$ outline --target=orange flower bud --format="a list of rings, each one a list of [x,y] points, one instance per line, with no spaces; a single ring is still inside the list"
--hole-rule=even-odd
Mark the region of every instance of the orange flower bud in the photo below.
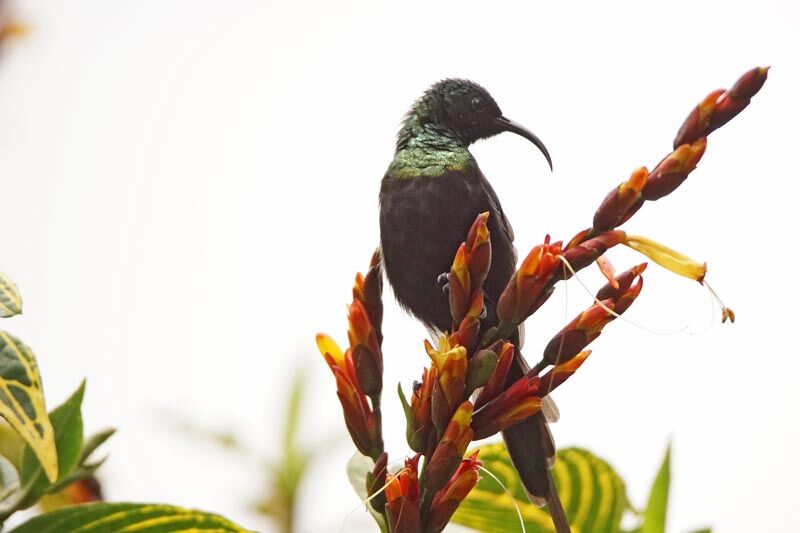
[[[323,334],[317,334],[317,340],[318,348],[334,374],[337,387],[337,394],[341,403],[347,428],[356,447],[362,454],[370,456],[377,445],[375,434],[375,420],[366,396],[361,388],[358,380],[351,350],[343,353],[336,343],[328,336]]]
[[[569,360],[556,366],[544,375],[541,379],[540,390],[542,395],[548,394],[569,378],[583,363],[586,359],[591,354],[591,350],[586,350],[579,353]]]
[[[442,490],[438,492],[433,499],[429,516],[424,533],[438,533],[443,531],[456,509],[478,483],[479,479],[478,471],[481,464],[477,459],[477,451],[468,458],[463,460],[454,474]]]
[[[387,502],[386,511],[390,533],[422,533],[419,509],[419,502],[420,494],[417,470],[419,454],[405,461],[405,467],[396,474],[388,478],[385,492]]]
[[[454,329],[467,317],[477,318],[483,310],[482,285],[488,273],[491,261],[491,250],[490,237],[487,225],[489,213],[485,212],[478,216],[470,229],[466,241],[458,248],[450,271],[448,275],[450,308]]]
[[[615,318],[607,309],[615,310],[615,300],[607,299],[600,304],[596,303],[580,314],[551,339],[544,351],[543,357],[546,362],[552,365],[557,365],[568,361],[600,335],[602,328]]]
[[[353,299],[361,302],[367,311],[371,323],[375,331],[379,344],[382,343],[382,333],[381,329],[383,314],[382,291],[381,259],[380,250],[376,250],[371,258],[370,267],[366,275],[358,274],[353,289]]]
[[[516,424],[537,413],[541,407],[541,400],[537,395],[541,380],[536,376],[524,376],[515,382],[498,396],[490,401],[475,413],[472,422],[475,440],[479,440],[493,435]]]
[[[567,246],[563,254],[564,257],[576,272],[593,263],[610,248],[624,241],[626,236],[625,232],[620,230],[608,231],[598,234],[590,238],[586,239],[591,230],[585,230],[574,237]],[[567,271],[561,279],[568,279],[573,275]]]
[[[433,426],[432,417],[432,399],[434,387],[438,383],[436,366],[423,370],[422,382],[415,385],[409,406],[400,390],[400,397],[405,411],[407,422],[407,428],[406,435],[408,443],[412,450],[422,453],[426,451],[430,441]]]
[[[429,460],[424,481],[426,489],[432,492],[438,492],[453,475],[462,459],[468,445],[473,439],[473,432],[470,425],[472,418],[473,406],[469,401],[465,401],[458,408],[453,415],[436,448]]]
[[[641,205],[641,193],[647,181],[648,171],[644,166],[634,171],[628,180],[610,192],[596,211],[593,222],[593,229],[596,234],[613,229],[621,224],[631,216]]]
[[[506,324],[518,325],[534,312],[545,301],[542,297],[554,273],[561,265],[558,256],[562,254],[560,242],[551,244],[548,235],[543,244],[535,246],[523,261],[520,267],[510,279],[497,304],[497,313],[500,321]]]
[[[383,362],[381,349],[376,332],[372,326],[367,310],[360,300],[355,299],[349,307],[349,328],[348,335],[354,362],[357,377],[363,391],[370,396],[379,395],[382,389]]]
[[[684,144],[690,143],[698,139],[707,135],[707,129],[717,102],[721,96],[725,93],[725,89],[719,89],[710,93],[704,100],[700,102],[683,123],[673,143],[674,148]]]
[[[448,418],[463,399],[468,365],[467,349],[459,345],[451,345],[450,339],[445,335],[439,337],[438,347],[434,348],[426,339],[425,344],[426,350],[437,370],[438,380],[443,394],[449,408],[448,413]]]
[[[642,192],[642,197],[648,201],[656,200],[671,193],[687,178],[689,173],[694,169],[705,151],[707,142],[704,136],[688,144],[679,145],[674,151],[660,162],[652,171]]]
[[[620,315],[626,311],[641,291],[643,284],[643,278],[639,277],[638,281],[636,285],[632,285],[633,281],[646,269],[648,263],[642,263],[624,272],[615,278],[613,283],[608,283],[598,291],[596,298],[599,300],[611,299],[615,302],[614,311]]]

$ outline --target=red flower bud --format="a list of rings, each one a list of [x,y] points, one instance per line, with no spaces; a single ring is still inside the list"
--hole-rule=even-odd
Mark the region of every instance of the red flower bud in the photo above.
[[[704,136],[688,144],[679,145],[674,151],[660,162],[652,171],[642,192],[642,197],[648,201],[656,200],[671,193],[687,178],[689,173],[694,169],[704,153],[707,143]]]
[[[499,299],[497,307],[497,313],[500,321],[507,324],[518,325],[534,312],[541,303],[540,298],[543,294],[554,273],[561,265],[558,257],[561,253],[561,242],[551,244],[548,236],[543,244],[535,246],[523,261],[520,267],[511,278]]]
[[[383,338],[381,329],[383,314],[382,291],[383,284],[381,272],[381,259],[380,250],[376,250],[373,255],[370,263],[370,267],[365,276],[359,273],[356,278],[355,284],[353,288],[353,299],[361,302],[366,309],[371,323],[375,331],[379,345]]]
[[[430,513],[426,524],[425,533],[439,533],[443,530],[460,504],[478,483],[479,479],[478,471],[481,464],[477,459],[477,451],[468,458],[463,460],[454,474],[442,490],[437,493],[432,502]]]
[[[504,342],[500,350],[497,365],[492,375],[479,393],[475,403],[475,408],[478,409],[497,396],[505,387],[506,380],[510,366],[514,358],[514,345],[510,342]]]
[[[750,103],[750,99],[758,92],[766,81],[769,67],[757,67],[747,72],[739,78],[730,90],[726,91],[722,90],[714,91],[695,108],[683,124],[674,142],[675,147],[706,136],[729,121],[739,113]]]
[[[389,529],[390,533],[422,533],[419,510],[420,496],[417,468],[420,456],[416,455],[412,458],[406,460],[404,468],[388,479],[385,492],[387,502],[386,507]]]
[[[550,365],[557,365],[568,361],[582,350],[599,335],[603,327],[615,318],[607,309],[614,310],[615,304],[613,299],[606,299],[600,304],[596,303],[585,311],[581,313],[566,326],[549,342],[544,351],[543,357]]]
[[[541,399],[537,395],[541,380],[535,376],[524,376],[515,382],[498,396],[489,402],[473,415],[472,426],[474,433],[474,439],[478,440],[489,437],[516,424],[537,413],[541,407]]]
[[[591,353],[591,350],[586,350],[579,353],[569,360],[556,366],[544,375],[541,379],[540,390],[542,395],[548,394],[569,378],[583,363]]]
[[[591,230],[586,230],[576,235],[570,242],[565,249],[563,256],[570,264],[576,272],[593,263],[610,248],[624,241],[626,236],[626,232],[619,230],[603,232],[588,239],[585,238]],[[562,279],[568,279],[573,275],[568,271]]]
[[[477,318],[483,310],[482,285],[488,273],[491,261],[491,248],[490,237],[487,225],[489,213],[485,212],[478,216],[470,229],[466,240],[457,251],[448,277],[449,289],[449,302],[454,328],[458,325],[467,317]]]
[[[648,172],[645,167],[641,167],[633,173],[628,181],[623,183],[609,193],[595,213],[592,230],[596,233],[614,229],[630,217],[641,204],[641,192],[647,180]]]
[[[382,489],[386,485],[387,473],[388,456],[386,452],[382,452],[379,456],[372,471],[367,474],[366,483],[367,494],[371,497],[370,503],[375,510],[382,513],[385,508],[386,502],[386,497],[385,493]]]
[[[367,310],[360,300],[356,299],[349,307],[349,328],[348,335],[354,360],[356,374],[363,391],[371,397],[381,393],[382,387],[383,362],[381,349],[377,334],[371,323]]]
[[[426,489],[434,493],[440,490],[453,475],[462,459],[469,443],[473,438],[473,432],[470,426],[472,418],[473,406],[468,400],[461,404],[452,417],[435,450],[429,460],[424,481]]]
[[[360,385],[358,380],[351,349],[344,353],[328,335],[318,334],[317,339],[318,348],[334,374],[337,386],[337,394],[341,403],[347,428],[356,447],[362,454],[371,456],[377,445],[375,420],[366,396]]]
[[[616,277],[614,284],[610,283],[607,284],[599,290],[596,296],[598,300],[612,299],[615,303],[614,310],[616,313],[621,315],[630,306],[641,291],[643,284],[643,278],[640,277],[636,285],[632,285],[634,280],[646,269],[648,263],[642,263],[624,272]]]

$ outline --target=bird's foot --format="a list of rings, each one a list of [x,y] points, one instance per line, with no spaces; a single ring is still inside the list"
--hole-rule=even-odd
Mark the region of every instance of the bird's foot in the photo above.
[[[437,278],[437,284],[444,293],[447,294],[449,293],[449,281],[448,277],[449,273],[446,272],[441,274]]]

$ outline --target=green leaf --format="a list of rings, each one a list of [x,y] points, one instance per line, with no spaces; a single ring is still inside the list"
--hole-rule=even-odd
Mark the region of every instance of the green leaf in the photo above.
[[[22,300],[16,284],[4,274],[0,271],[0,317],[5,318],[21,314],[22,310]]]
[[[75,533],[79,532],[104,533],[117,533],[123,531],[134,531],[138,533],[171,533],[181,531],[187,532],[246,533],[246,530],[217,515],[165,505],[125,503],[92,503],[64,508],[37,516],[16,528],[10,533]]]
[[[101,445],[117,431],[113,428],[108,428],[92,435],[83,444],[77,465],[65,476],[61,477],[53,484],[46,489],[47,494],[55,494],[63,490],[69,486],[90,476],[95,473],[100,466],[104,463],[107,457],[104,457],[96,461],[89,463],[87,461],[90,455]]]
[[[623,481],[607,463],[584,449],[569,448],[559,451],[553,473],[562,502],[573,529],[582,533],[612,533],[620,531],[620,522],[623,513],[629,506]],[[553,529],[552,521],[547,511],[530,503],[503,444],[499,443],[480,447],[479,459],[487,470],[500,479],[510,495],[489,475],[483,474],[477,486],[461,504],[454,515],[452,521],[485,533],[501,533],[521,530],[515,503],[522,515],[527,533],[551,533]]]
[[[372,471],[374,467],[374,461],[370,458],[357,452],[348,460],[347,467],[347,476],[359,499],[363,502],[367,501],[368,496],[366,484],[367,473]],[[375,520],[382,533],[387,533],[388,529],[386,524],[382,515],[375,510],[368,502],[365,506]]]
[[[53,428],[47,414],[38,366],[31,350],[17,338],[5,332],[0,332],[0,413],[23,438],[41,464],[45,474],[50,481],[55,480],[58,474],[58,462]]]
[[[116,430],[115,428],[107,428],[92,435],[84,442],[79,459],[79,463],[83,464],[93,452],[113,435],[115,434]]]
[[[669,488],[670,484],[670,448],[668,445],[664,459],[658,473],[652,486],[647,506],[643,514],[643,521],[641,529],[641,533],[663,533],[665,530]]]
[[[85,386],[84,381],[73,395],[62,404],[51,412],[50,417],[53,426],[58,454],[58,470],[59,474],[57,482],[67,477],[79,462],[83,443],[83,423],[81,413],[81,407]],[[21,482],[26,491],[26,496],[20,507],[24,508],[33,505],[39,497],[47,491],[52,484],[43,474],[42,467],[30,447],[26,447],[23,457],[21,471]]]

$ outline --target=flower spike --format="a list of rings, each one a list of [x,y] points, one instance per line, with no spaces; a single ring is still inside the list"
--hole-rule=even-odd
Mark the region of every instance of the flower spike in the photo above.
[[[769,67],[757,67],[747,72],[741,76],[730,90],[718,90],[713,92],[696,107],[685,121],[676,137],[674,144],[676,148],[681,145],[706,136],[729,121],[739,113],[750,103],[750,99],[758,92],[766,81]]]

